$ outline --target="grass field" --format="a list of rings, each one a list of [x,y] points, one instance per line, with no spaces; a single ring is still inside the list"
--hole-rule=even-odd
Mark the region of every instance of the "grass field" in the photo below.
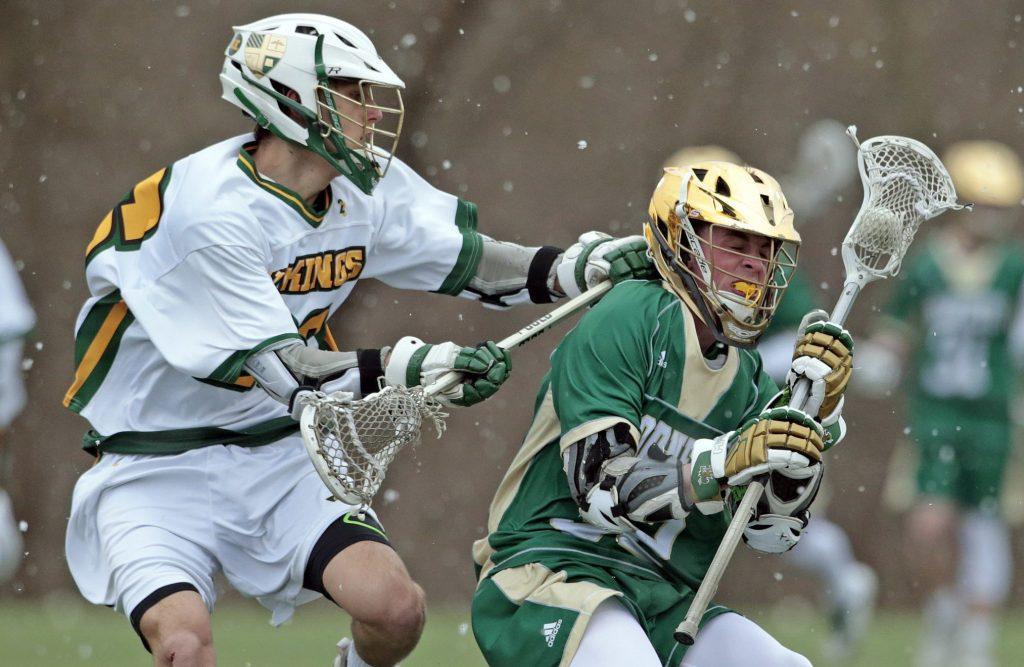
[[[0,602],[0,664],[13,667],[83,665],[110,667],[152,664],[125,619],[109,610],[89,606],[72,597],[59,596],[37,604]],[[235,602],[219,607],[213,618],[220,665],[235,667],[327,667],[331,664],[332,643],[345,634],[347,623],[327,604],[316,603],[300,608],[293,622],[275,630],[268,624],[269,614],[254,603]],[[429,666],[457,667],[484,665],[468,627],[468,612],[452,610],[432,610],[423,640],[410,658],[403,662],[404,667]],[[911,613],[888,611],[876,619],[870,639],[856,660],[845,664],[867,667],[906,665],[913,664],[911,652],[916,644],[918,623]],[[820,655],[820,643],[826,632],[825,624],[804,605],[785,605],[750,616],[772,632],[786,645],[805,654],[816,665],[829,665]],[[1024,611],[1007,614],[1000,634],[999,665],[1024,665]]]

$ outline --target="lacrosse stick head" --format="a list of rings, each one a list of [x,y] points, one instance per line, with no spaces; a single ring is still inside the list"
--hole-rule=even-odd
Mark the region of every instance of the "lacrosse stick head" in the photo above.
[[[319,476],[335,497],[348,504],[368,507],[384,479],[388,467],[402,448],[419,443],[424,424],[433,426],[439,438],[445,427],[444,419],[447,415],[440,402],[425,394],[422,387],[389,387],[355,402],[345,397],[333,397],[319,392],[308,398],[300,420],[300,429],[307,452]]]
[[[927,146],[915,140],[898,136],[879,136],[858,144],[855,134],[856,128],[850,127],[848,132],[858,146],[858,166],[864,191],[862,206],[843,243],[843,259],[848,277],[855,277],[864,282],[896,275],[920,224],[948,210],[964,208],[958,201],[953,182],[941,161]]]

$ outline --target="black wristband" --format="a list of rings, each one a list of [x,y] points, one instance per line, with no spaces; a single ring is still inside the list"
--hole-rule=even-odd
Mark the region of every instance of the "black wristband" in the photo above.
[[[536,304],[551,303],[556,300],[548,288],[547,283],[553,264],[559,255],[563,253],[563,249],[551,246],[543,246],[536,253],[529,266],[526,285],[531,301]]]
[[[378,382],[379,378],[383,376],[384,372],[381,361],[381,349],[359,349],[356,351],[357,357],[357,363],[360,376],[360,390],[362,397],[378,392],[380,390]]]

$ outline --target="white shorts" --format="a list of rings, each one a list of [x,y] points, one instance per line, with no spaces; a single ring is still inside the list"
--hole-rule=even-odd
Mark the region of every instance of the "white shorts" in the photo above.
[[[333,521],[355,508],[334,500],[312,467],[299,435],[260,447],[210,446],[171,456],[106,454],[76,482],[66,540],[67,564],[82,594],[90,602],[112,606],[127,615],[152,592],[169,584],[192,583],[211,612],[216,601],[213,576],[221,570],[231,585],[245,596],[254,597],[273,612],[272,623],[278,625],[290,618],[296,606],[316,599],[320,594],[302,587],[306,565],[316,540]]]

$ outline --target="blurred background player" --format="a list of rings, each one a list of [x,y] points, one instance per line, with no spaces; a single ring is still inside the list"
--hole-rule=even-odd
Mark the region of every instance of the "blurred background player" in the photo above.
[[[22,375],[22,361],[23,339],[35,325],[35,317],[13,262],[5,246],[0,241],[0,482],[10,478],[12,464],[9,453],[9,445],[6,441],[8,427],[25,406],[26,396]],[[17,570],[23,558],[23,544],[10,499],[6,492],[0,486],[0,583],[7,581]]]
[[[911,577],[926,593],[925,626],[917,661],[922,665],[992,665],[996,611],[1008,594],[1012,567],[1009,539],[999,500],[1012,445],[1011,405],[1016,392],[1016,376],[1024,359],[1024,289],[1024,251],[1013,238],[1024,190],[1024,169],[1018,156],[1008,146],[988,140],[952,144],[944,158],[961,200],[975,203],[974,212],[953,215],[904,266],[878,332],[863,350],[864,389],[881,396],[891,396],[902,374],[907,398],[907,425],[917,453],[916,497],[907,517],[907,564],[912,568]]]
[[[827,480],[813,505],[813,520],[798,544],[786,556],[789,562],[819,579],[831,632],[824,649],[832,659],[843,659],[851,654],[870,623],[877,590],[877,578],[871,567],[856,560],[849,538],[844,529],[823,515],[829,499]],[[800,137],[796,162],[791,171],[779,179],[808,248],[816,245],[809,240],[807,230],[813,230],[817,219],[843,189],[850,185],[856,173],[856,150],[839,121],[824,119],[809,126]],[[765,371],[782,387],[791,363],[801,321],[806,314],[822,306],[807,271],[805,267],[796,273],[758,346]],[[720,145],[684,147],[669,158],[663,166],[681,168],[698,161],[717,160],[745,164],[737,154]]]

